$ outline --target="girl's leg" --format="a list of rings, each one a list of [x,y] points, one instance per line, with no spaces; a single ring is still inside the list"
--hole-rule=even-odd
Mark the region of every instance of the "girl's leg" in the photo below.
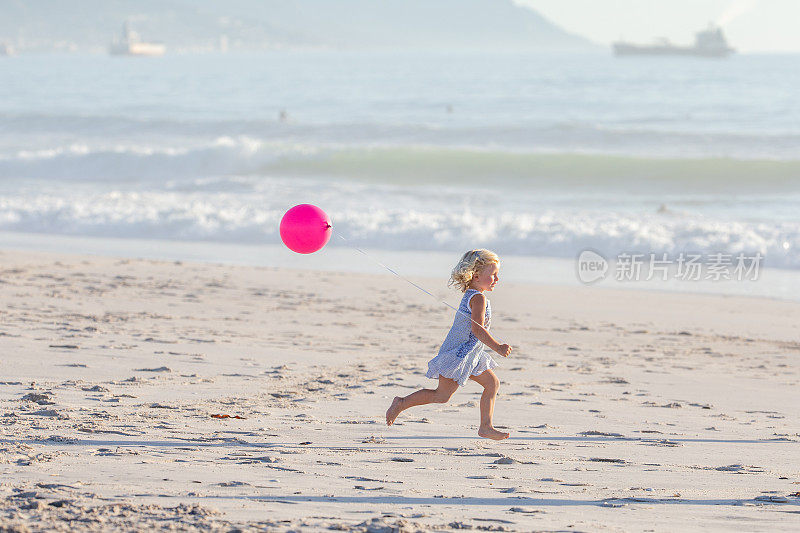
[[[478,434],[479,436],[496,440],[502,440],[509,437],[509,433],[499,431],[494,428],[492,424],[493,411],[496,395],[499,388],[499,380],[490,368],[477,376],[470,376],[470,379],[474,380],[484,387],[480,402],[480,411],[481,419]]]
[[[458,388],[458,383],[454,380],[439,376],[439,384],[437,389],[421,389],[405,397],[395,397],[391,405],[386,413],[386,419],[387,425],[392,425],[397,416],[403,411],[413,406],[422,405],[433,403],[446,403]]]

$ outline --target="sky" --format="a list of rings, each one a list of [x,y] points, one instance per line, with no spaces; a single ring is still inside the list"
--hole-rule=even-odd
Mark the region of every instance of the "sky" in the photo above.
[[[620,39],[648,44],[658,37],[665,37],[677,44],[691,44],[696,31],[706,28],[711,21],[722,25],[730,45],[742,52],[800,52],[800,0],[514,0],[517,4],[530,6],[559,26],[601,44],[607,44]]]

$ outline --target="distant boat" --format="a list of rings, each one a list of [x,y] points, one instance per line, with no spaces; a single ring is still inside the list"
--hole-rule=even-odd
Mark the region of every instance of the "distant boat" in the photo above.
[[[148,56],[159,56],[164,55],[166,49],[164,44],[158,43],[143,42],[137,33],[131,30],[128,22],[126,21],[123,26],[123,32],[120,38],[114,40],[110,46],[109,51],[111,55]]]
[[[0,56],[11,56],[15,54],[14,50],[11,46],[6,43],[0,42]]]
[[[726,57],[736,51],[728,45],[721,28],[710,25],[708,29],[696,33],[694,46],[680,46],[671,44],[667,39],[661,39],[650,45],[640,45],[622,42],[613,42],[613,49],[616,56],[634,56],[638,55],[657,56],[665,56],[670,55],[718,58]]]

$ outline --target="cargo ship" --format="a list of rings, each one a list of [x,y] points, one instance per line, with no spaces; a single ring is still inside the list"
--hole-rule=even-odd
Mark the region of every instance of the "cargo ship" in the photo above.
[[[686,46],[674,45],[666,39],[661,39],[651,45],[640,45],[622,42],[613,43],[614,54],[618,56],[691,56],[717,58],[727,57],[735,51],[727,42],[721,28],[710,25],[708,29],[696,33],[694,46]]]
[[[122,36],[114,41],[110,46],[109,51],[111,55],[146,56],[160,56],[165,54],[165,44],[145,42],[141,41],[138,34],[130,29],[130,24],[126,21],[123,26]]]

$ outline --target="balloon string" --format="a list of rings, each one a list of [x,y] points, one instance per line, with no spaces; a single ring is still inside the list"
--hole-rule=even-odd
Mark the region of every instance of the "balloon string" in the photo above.
[[[356,250],[393,274],[399,278],[405,281],[421,291],[425,293],[458,313],[461,313],[468,317],[473,323],[485,328],[485,326],[472,318],[471,314],[454,307],[445,301],[438,298],[433,294],[424,288],[403,276],[393,269],[374,258],[362,249],[354,245],[349,243],[349,241],[337,231],[336,235],[344,241],[346,245]]]

